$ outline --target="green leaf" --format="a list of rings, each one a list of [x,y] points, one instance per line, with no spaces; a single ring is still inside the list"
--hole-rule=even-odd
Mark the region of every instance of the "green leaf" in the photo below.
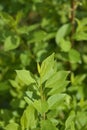
[[[29,27],[25,25],[18,28],[17,27],[17,32],[20,34],[29,34],[29,32],[33,31],[39,27],[39,24],[37,24],[33,25],[29,26]]]
[[[82,112],[78,112],[76,116],[76,124],[78,129],[83,129],[84,127],[84,130],[86,126],[87,128],[87,112],[83,111]]]
[[[29,105],[33,105],[33,101],[29,98],[28,97],[24,97],[24,98],[27,104],[28,103]]]
[[[41,114],[42,114],[48,111],[48,103],[46,101],[36,100],[35,100],[33,104],[33,105],[37,111]]]
[[[12,16],[10,15],[9,14],[9,13],[4,12],[0,12],[0,16],[3,21],[3,23],[9,25],[7,26],[12,26],[15,21],[14,20]]]
[[[49,106],[49,109],[57,109],[60,104],[64,103],[64,101],[67,95],[65,94],[54,94],[54,95],[49,97],[47,101]]]
[[[68,86],[69,81],[65,81],[65,80],[67,77],[69,73],[68,71],[59,71],[55,73],[54,73],[47,81],[45,85],[46,88],[52,88],[48,93],[48,95],[56,94],[57,93],[64,92],[66,88],[67,84]]]
[[[13,87],[19,89],[20,89],[20,86],[17,81],[13,80],[10,80],[10,82],[12,86]]]
[[[78,32],[74,34],[73,39],[75,39],[77,41],[84,41],[82,40],[87,41],[87,33],[85,32]]]
[[[30,25],[28,29],[29,32],[33,31],[39,27],[40,25],[41,24],[37,23],[33,25]]]
[[[38,127],[33,129],[31,130],[42,130]]]
[[[38,31],[34,33],[34,38],[35,42],[37,42],[42,41],[47,34],[45,33],[47,32],[42,31]]]
[[[63,81],[59,83],[54,84],[57,86],[55,88],[51,89],[48,93],[48,95],[51,95],[60,93],[65,91],[66,89],[66,87],[69,83],[69,81]]]
[[[54,72],[54,69],[53,69],[55,61],[54,63],[54,53],[48,57],[42,62],[40,71],[41,83],[42,83],[48,79]]]
[[[4,50],[7,51],[15,49],[20,45],[20,38],[17,36],[8,36],[5,40],[4,46]]]
[[[29,30],[27,26],[24,26],[17,28],[17,32],[20,34],[28,34],[29,32]]]
[[[68,71],[59,71],[55,73],[47,80],[45,87],[48,88],[53,88],[58,86],[60,82],[62,84],[63,81],[65,80],[69,73]]]
[[[20,126],[16,123],[11,123],[7,125],[5,129],[6,130],[19,130],[20,128]]]
[[[85,17],[81,20],[80,20],[76,18],[77,23],[78,25],[76,31],[77,32],[73,35],[73,39],[78,40],[76,41],[81,41],[85,40],[86,42],[87,38],[87,18]]]
[[[45,31],[39,30],[41,31],[34,32],[32,35],[31,41],[30,39],[28,42],[29,43],[33,43],[33,42],[37,43],[43,41],[45,37],[47,34]]]
[[[16,27],[21,20],[23,16],[23,12],[22,11],[18,11],[16,15],[15,22],[14,21],[15,25]]]
[[[21,54],[20,55],[21,64],[24,66],[27,66],[29,63],[29,58],[28,54],[24,53],[26,54],[23,53]]]
[[[61,40],[62,39],[67,35],[70,33],[71,29],[71,25],[70,24],[66,24],[59,28],[58,32],[57,30],[56,39],[56,43],[59,44]]]
[[[65,123],[65,130],[75,130],[75,113],[76,112],[72,111],[71,112]]]
[[[69,58],[70,62],[75,63],[81,63],[80,54],[77,50],[73,49],[72,48],[69,52]]]
[[[76,18],[76,21],[78,25],[76,31],[77,33],[86,31],[87,29],[87,18],[85,17],[81,20],[80,20]]]
[[[56,126],[49,120],[42,120],[41,123],[41,130],[58,130],[58,128],[56,128]]]
[[[49,119],[52,123],[53,124],[56,126],[58,125],[59,121],[59,120],[55,118],[51,118]],[[57,128],[57,130],[58,130],[58,129]]]
[[[62,51],[67,52],[70,50],[71,46],[71,42],[68,40],[61,39],[60,43],[59,44],[60,47]]]
[[[50,40],[50,39],[54,38],[56,34],[55,33],[54,31],[53,33],[49,33],[45,36],[44,41]]]
[[[55,119],[57,116],[59,112],[55,109],[52,110],[47,113],[47,119]]]
[[[34,110],[33,106],[29,105],[24,111],[24,112],[21,118],[21,124],[22,130],[28,129],[32,129],[36,127],[35,113],[35,108]]]
[[[71,76],[71,81],[73,85],[77,85],[78,83],[80,86],[86,77],[86,74],[78,75],[74,77],[73,72]]]
[[[30,85],[31,83],[35,83],[35,81],[33,77],[31,75],[29,71],[25,70],[16,70],[17,75],[20,80],[27,85]]]
[[[41,109],[41,100],[35,100],[33,104],[33,105],[38,112],[41,113],[42,112]]]

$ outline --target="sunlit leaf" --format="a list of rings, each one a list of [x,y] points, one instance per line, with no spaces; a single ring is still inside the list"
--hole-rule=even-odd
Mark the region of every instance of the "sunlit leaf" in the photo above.
[[[56,87],[52,89],[48,92],[48,95],[51,95],[60,93],[65,91],[66,89],[66,87],[69,83],[69,81],[62,81],[62,84],[61,81],[58,85],[56,82],[55,86],[56,84]]]
[[[61,26],[57,32],[56,37],[56,43],[59,44],[61,40],[62,39],[70,33],[71,29],[71,25],[69,24],[64,24],[62,27]]]
[[[56,108],[57,109],[59,105],[63,103],[65,99],[66,95],[67,94],[55,94],[49,97],[47,103],[48,101],[49,109],[55,109]]]
[[[87,33],[85,32],[78,32],[73,36],[73,40],[74,39],[77,41],[84,41],[82,40],[86,41],[87,39]]]
[[[42,84],[45,80],[46,80],[54,73],[54,69],[53,69],[55,61],[54,63],[54,53],[48,57],[42,62],[41,67],[40,73],[41,79]]]
[[[21,124],[22,130],[34,128],[36,127],[35,113],[35,109],[30,105],[24,110],[24,112],[21,118]]]
[[[68,118],[65,123],[65,130],[70,130],[68,129],[72,130],[75,130],[75,112],[73,111],[72,110]]]
[[[60,43],[59,44],[60,47],[62,51],[67,52],[70,50],[71,46],[71,42],[68,40],[61,39]]]
[[[59,71],[55,73],[47,80],[45,87],[50,88],[54,88],[58,86],[59,84],[63,84],[62,83],[66,78],[68,76],[69,72],[65,71]]]
[[[78,129],[84,128],[85,129],[84,130],[86,130],[85,127],[86,129],[87,127],[87,112],[83,111],[85,112],[78,112],[76,117],[77,121],[76,119],[76,124]]]
[[[6,130],[19,130],[20,126],[16,123],[11,123],[7,125],[5,129]]]
[[[53,123],[49,120],[42,120],[41,123],[41,130],[58,130],[54,124],[51,124]]]
[[[32,84],[30,83],[35,83],[35,81],[33,77],[31,75],[29,71],[25,70],[16,70],[17,75],[20,80],[27,85]]]
[[[81,63],[80,54],[77,50],[73,49],[72,48],[69,52],[69,58],[70,62],[75,63]]]

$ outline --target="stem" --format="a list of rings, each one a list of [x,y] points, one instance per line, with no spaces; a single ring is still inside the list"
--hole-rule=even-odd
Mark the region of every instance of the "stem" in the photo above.
[[[71,39],[72,47],[74,45],[74,41],[72,37],[75,31],[75,16],[76,4],[75,0],[71,0],[71,15],[70,19],[72,27],[71,34]]]
[[[40,80],[40,92],[41,98],[41,102],[42,104],[45,100],[45,94],[44,96],[42,85]],[[42,116],[41,114],[42,118],[42,120],[45,120],[46,118],[46,114],[44,112]]]

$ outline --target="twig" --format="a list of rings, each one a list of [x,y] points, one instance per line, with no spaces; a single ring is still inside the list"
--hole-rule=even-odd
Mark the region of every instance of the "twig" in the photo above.
[[[74,45],[74,41],[72,37],[75,31],[75,16],[76,4],[75,0],[71,0],[71,15],[70,19],[72,27],[71,34],[71,41],[73,47]]]

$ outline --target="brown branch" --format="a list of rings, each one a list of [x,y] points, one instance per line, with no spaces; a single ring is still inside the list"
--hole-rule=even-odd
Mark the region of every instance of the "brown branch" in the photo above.
[[[71,15],[70,19],[72,27],[71,34],[71,39],[72,47],[74,45],[74,41],[72,37],[75,31],[75,16],[76,4],[75,0],[71,0]]]

